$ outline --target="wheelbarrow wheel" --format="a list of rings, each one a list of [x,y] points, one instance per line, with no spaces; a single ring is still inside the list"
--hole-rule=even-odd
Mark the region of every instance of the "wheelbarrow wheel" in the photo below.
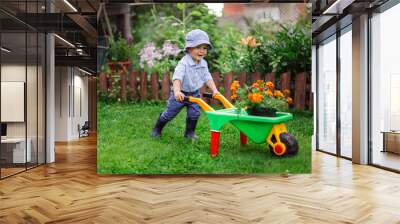
[[[290,134],[286,132],[280,134],[280,138],[281,142],[285,144],[286,148],[286,155],[294,155],[298,153],[298,142],[296,138]]]
[[[282,156],[294,155],[297,154],[298,150],[298,143],[296,139],[290,134],[285,132],[280,134],[280,139],[283,144],[285,144],[286,150],[285,154],[281,155]],[[276,155],[276,154],[274,151],[272,146],[270,145],[269,144],[269,149],[271,154]]]

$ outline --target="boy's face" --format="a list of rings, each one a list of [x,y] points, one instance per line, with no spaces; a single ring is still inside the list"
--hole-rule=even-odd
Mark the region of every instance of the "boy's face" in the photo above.
[[[207,55],[208,45],[206,44],[201,44],[201,45],[191,48],[188,49],[188,51],[191,56],[197,63],[203,58]]]

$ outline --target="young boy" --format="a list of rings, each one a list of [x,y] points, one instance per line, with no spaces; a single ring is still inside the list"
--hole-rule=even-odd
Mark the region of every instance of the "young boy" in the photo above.
[[[212,48],[207,32],[197,29],[189,32],[186,36],[185,55],[179,62],[174,72],[172,80],[173,82],[173,91],[168,101],[167,107],[165,111],[161,113],[151,134],[152,137],[159,137],[165,125],[177,115],[181,111],[183,107],[187,108],[186,128],[184,137],[192,139],[196,139],[195,128],[200,115],[200,109],[197,104],[183,101],[185,96],[200,97],[199,89],[205,84],[211,89],[213,96],[219,93],[208,69],[207,62],[203,59],[207,54],[207,50]]]

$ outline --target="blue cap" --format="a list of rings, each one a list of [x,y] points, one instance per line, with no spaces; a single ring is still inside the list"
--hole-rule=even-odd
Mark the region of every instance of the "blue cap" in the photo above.
[[[205,44],[209,45],[210,48],[212,48],[212,46],[209,40],[207,33],[199,29],[197,29],[190,31],[186,36],[185,41],[186,39],[185,51],[187,51],[187,48],[195,47],[201,45],[201,44]]]

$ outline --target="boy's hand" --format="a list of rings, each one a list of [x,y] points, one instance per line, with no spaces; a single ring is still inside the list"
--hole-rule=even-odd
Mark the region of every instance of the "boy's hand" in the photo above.
[[[183,101],[185,96],[182,92],[179,91],[174,93],[175,97],[176,100],[180,102],[182,102]]]
[[[213,97],[219,94],[221,94],[218,90],[214,90],[212,94]]]

